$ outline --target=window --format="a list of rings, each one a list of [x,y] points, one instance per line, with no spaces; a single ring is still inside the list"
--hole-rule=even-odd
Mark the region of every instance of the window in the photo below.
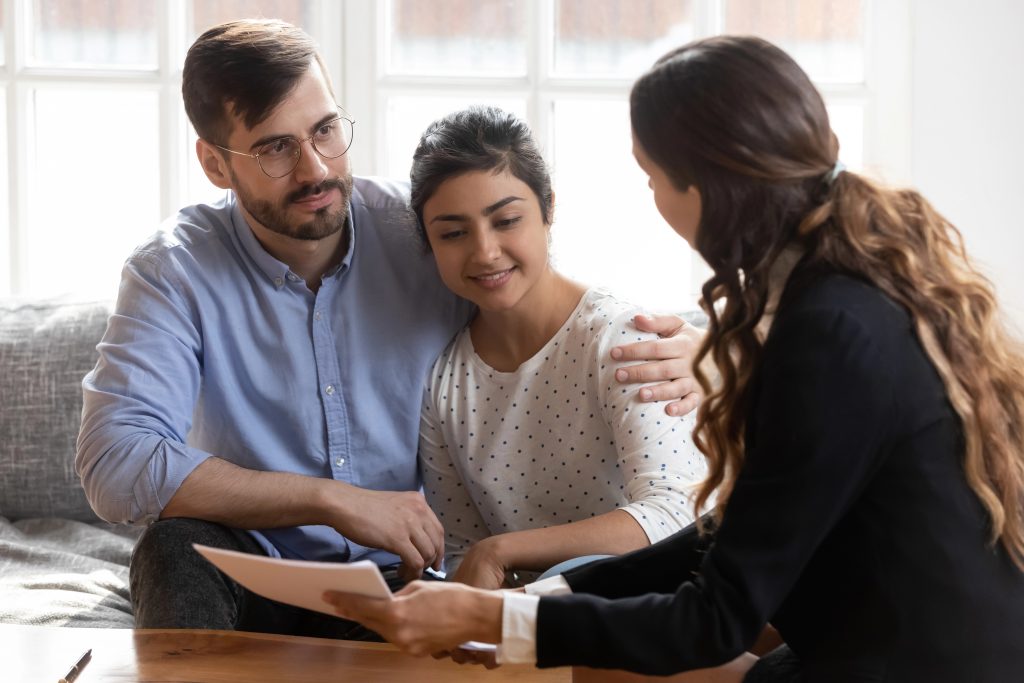
[[[0,170],[0,198],[5,209],[0,218],[0,296],[11,294],[40,297],[70,294],[84,298],[109,298],[115,294],[121,265],[133,247],[154,231],[160,221],[187,203],[212,196],[209,183],[196,181],[199,171],[190,147],[191,133],[180,102],[180,72],[185,50],[197,34],[209,24],[240,16],[277,16],[305,25],[320,25],[319,5],[309,0],[162,2],[130,0],[19,0],[0,5],[15,10],[9,15],[0,15],[0,59],[0,118],[6,132],[0,143],[6,163]]]
[[[825,95],[849,167],[881,169],[896,177],[906,172],[907,59],[898,46],[909,33],[893,17],[907,1],[831,0],[176,0],[8,0],[0,5],[0,148],[6,161],[0,171],[0,295],[109,297],[114,295],[121,264],[131,249],[181,206],[221,195],[206,179],[193,155],[195,136],[185,117],[180,97],[181,64],[188,46],[207,25],[245,16],[278,17],[302,26],[319,41],[342,102],[359,123],[351,158],[356,173],[406,177],[417,137],[431,120],[468,104],[486,101],[528,119],[552,168],[556,199],[553,250],[557,266],[566,274],[657,310],[691,309],[706,272],[684,243],[665,228],[653,205],[643,176],[632,160],[626,97],[632,81],[663,52],[692,38],[723,32],[758,33],[782,44],[808,69]]]
[[[449,0],[428,3],[411,0],[347,5],[345,92],[347,105],[360,118],[360,134],[372,136],[372,145],[353,152],[356,171],[405,178],[419,133],[436,117],[473,103],[497,104],[528,119],[552,169],[556,201],[552,251],[558,269],[585,283],[605,286],[618,295],[652,309],[675,310],[694,308],[707,268],[663,222],[653,205],[645,178],[632,160],[627,98],[631,82],[667,50],[698,37],[720,33],[760,34],[787,49],[807,70],[825,96],[847,167],[860,170],[868,165],[905,172],[906,168],[871,145],[877,133],[871,122],[884,119],[889,130],[905,112],[883,110],[873,55],[879,53],[878,40],[869,27],[888,18],[869,0]]]

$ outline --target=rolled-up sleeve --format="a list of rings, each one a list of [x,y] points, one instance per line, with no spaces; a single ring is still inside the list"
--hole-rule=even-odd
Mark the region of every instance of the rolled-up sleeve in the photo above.
[[[99,361],[83,381],[83,406],[82,423],[77,445],[76,467],[91,505],[100,517],[114,523],[144,524],[155,520],[186,477],[211,454],[185,445],[201,383],[201,333],[185,287],[176,276],[173,263],[162,255],[139,251],[125,265],[115,311],[98,347]]]

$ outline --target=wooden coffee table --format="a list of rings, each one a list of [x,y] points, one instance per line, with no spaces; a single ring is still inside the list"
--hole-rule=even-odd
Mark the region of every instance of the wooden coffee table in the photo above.
[[[235,683],[261,681],[280,683],[310,683],[348,681],[355,683],[455,683],[477,681],[488,683],[569,683],[570,669],[539,670],[532,667],[504,666],[489,672],[481,667],[404,655],[391,645],[227,631],[98,629],[8,625],[0,624],[0,677],[3,681],[57,683],[85,650],[92,648],[92,658],[74,683]]]

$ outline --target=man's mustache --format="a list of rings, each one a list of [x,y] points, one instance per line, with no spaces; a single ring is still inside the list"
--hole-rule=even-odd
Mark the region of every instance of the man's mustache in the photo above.
[[[342,193],[343,197],[347,198],[347,184],[340,178],[328,179],[316,185],[306,185],[291,193],[286,196],[286,201],[290,203],[301,200],[308,196],[336,188]]]

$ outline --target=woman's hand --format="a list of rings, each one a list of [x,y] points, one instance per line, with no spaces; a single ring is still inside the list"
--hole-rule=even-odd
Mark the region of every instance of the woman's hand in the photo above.
[[[323,599],[334,607],[338,616],[356,621],[376,632],[408,654],[416,656],[451,653],[468,640],[499,644],[501,637],[503,598],[500,592],[482,590],[455,583],[414,581],[395,594],[390,600],[330,591],[324,593]]]
[[[654,341],[637,342],[612,348],[611,354],[613,359],[621,362],[640,361],[644,362],[619,368],[616,372],[616,379],[624,384],[661,382],[653,386],[641,388],[639,395],[642,402],[672,401],[665,406],[665,413],[674,416],[686,415],[697,407],[702,397],[700,385],[693,376],[691,363],[703,339],[703,332],[676,316],[649,316],[639,315],[634,318],[634,324],[639,330],[658,334],[662,338]]]
[[[506,567],[500,555],[498,536],[493,536],[481,540],[471,546],[456,570],[447,580],[462,583],[487,590],[497,589],[503,587],[505,583]]]

